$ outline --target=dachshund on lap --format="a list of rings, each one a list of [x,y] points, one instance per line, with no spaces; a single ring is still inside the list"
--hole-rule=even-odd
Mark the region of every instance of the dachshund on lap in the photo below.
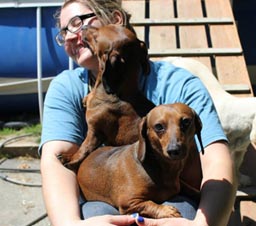
[[[105,146],[97,149],[84,159],[79,168],[77,176],[78,182],[86,200],[91,201],[103,201],[117,208],[121,214],[127,214],[138,213],[143,216],[154,218],[175,217],[180,217],[179,211],[174,207],[161,204],[179,193],[182,185],[181,176],[183,171],[186,167],[187,162],[195,158],[193,155],[200,155],[192,148],[195,147],[194,136],[197,135],[201,144],[202,153],[203,149],[200,136],[200,132],[202,127],[201,122],[195,111],[190,108],[186,105],[180,103],[157,106],[146,115],[142,120],[138,128],[139,140],[133,144],[116,147]],[[185,186],[190,183],[186,181]],[[195,181],[195,178],[190,179]]]

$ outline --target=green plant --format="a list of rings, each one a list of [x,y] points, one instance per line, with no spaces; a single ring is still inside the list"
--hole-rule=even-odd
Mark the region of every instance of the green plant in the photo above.
[[[1,130],[0,131],[0,138],[3,137],[9,136],[12,135],[16,135],[29,134],[33,134],[35,136],[40,136],[41,134],[41,128],[42,130],[41,124],[36,124],[31,126],[30,126],[22,128],[23,129],[17,130],[16,130],[8,128],[4,128]]]
[[[41,124],[35,124],[37,125],[28,126],[30,127],[25,127],[19,131],[17,132],[26,133],[31,133],[37,136],[40,136],[41,134],[41,128],[42,130]]]

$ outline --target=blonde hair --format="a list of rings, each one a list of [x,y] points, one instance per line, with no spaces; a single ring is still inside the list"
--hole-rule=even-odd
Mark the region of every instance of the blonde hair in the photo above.
[[[65,0],[64,3],[60,9],[56,12],[55,17],[57,21],[57,26],[60,27],[60,13],[63,8],[72,3],[76,2],[84,5],[93,11],[104,26],[105,25],[110,24],[114,22],[114,12],[118,11],[122,14],[123,20],[123,25],[134,32],[134,30],[131,24],[130,23],[130,19],[131,15],[125,11],[122,7],[122,0]]]

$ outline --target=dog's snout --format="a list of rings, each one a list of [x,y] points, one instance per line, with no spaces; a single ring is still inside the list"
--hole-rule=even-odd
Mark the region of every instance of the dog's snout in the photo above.
[[[167,152],[170,158],[176,160],[178,159],[182,159],[184,157],[184,153],[182,149],[181,145],[177,144],[172,144],[168,145],[168,147]]]
[[[170,156],[179,156],[180,154],[180,150],[178,149],[170,149],[167,151]]]

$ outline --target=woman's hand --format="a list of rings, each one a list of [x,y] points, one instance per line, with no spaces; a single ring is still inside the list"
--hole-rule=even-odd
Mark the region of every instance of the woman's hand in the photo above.
[[[141,218],[139,219],[137,218],[136,222],[138,226],[196,226],[195,222],[184,218],[167,218],[157,219]]]
[[[92,217],[82,221],[80,221],[74,224],[71,225],[76,226],[129,226],[134,223],[135,223],[135,218],[132,217],[128,215],[120,215],[116,216],[110,215],[103,215],[105,216],[100,216]]]

